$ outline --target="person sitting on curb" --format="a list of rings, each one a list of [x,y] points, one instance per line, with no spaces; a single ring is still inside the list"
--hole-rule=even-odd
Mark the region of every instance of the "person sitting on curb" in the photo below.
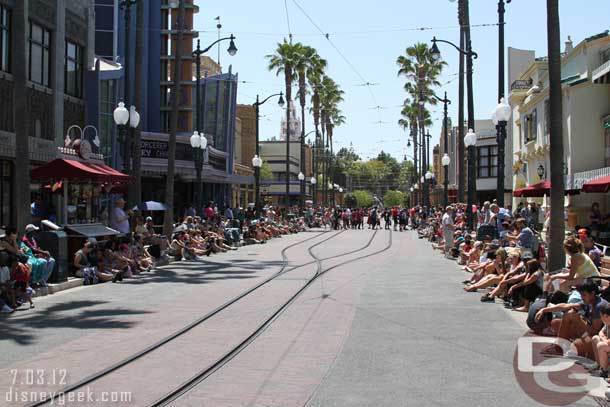
[[[608,379],[609,375],[608,370],[610,350],[610,305],[601,305],[599,308],[600,317],[604,325],[603,326],[597,335],[592,338],[593,348],[596,362],[600,369],[598,376],[601,378]]]
[[[555,274],[550,277],[551,281],[559,280],[559,291],[568,292],[572,286],[581,285],[587,279],[591,277],[599,277],[600,273],[590,257],[584,254],[584,246],[579,238],[569,237],[564,242],[564,249],[566,253],[570,258],[568,263],[569,267],[564,272]]]
[[[25,233],[22,238],[21,247],[24,252],[33,262],[32,269],[40,268],[41,272],[33,276],[33,280],[32,283],[45,287],[47,286],[47,282],[54,269],[56,261],[50,254],[49,252],[40,248],[35,238],[35,235],[39,228],[32,224],[28,224],[25,228]]]
[[[512,248],[506,250],[508,254],[508,261],[511,267],[502,280],[495,289],[481,297],[481,302],[494,302],[496,297],[501,297],[508,293],[509,289],[514,285],[522,281],[525,277],[525,266],[520,254],[519,250]]]
[[[76,275],[81,276],[90,283],[95,281],[95,277],[100,282],[105,282],[110,281],[114,278],[112,274],[98,269],[98,268],[91,263],[91,256],[95,250],[95,245],[91,242],[85,242],[82,248],[75,253],[73,264],[76,270]]]
[[[32,300],[32,296],[34,292],[29,286],[30,276],[30,272],[29,268],[14,257],[10,257],[10,276],[13,283],[13,288],[18,306],[20,298],[24,298],[30,303],[30,308],[34,308],[34,304]]]
[[[557,343],[549,345],[542,350],[542,354],[562,356],[570,350],[571,346],[575,347],[578,355],[593,359],[592,337],[596,335],[602,328],[602,323],[600,315],[600,309],[602,305],[608,305],[608,303],[598,295],[599,289],[597,282],[589,279],[576,288],[581,296],[582,301],[578,303],[567,303],[548,306],[540,309],[536,314],[536,321],[542,320],[546,315],[561,311],[563,316],[551,320],[550,325],[551,330],[556,333],[558,339]]]
[[[493,264],[493,271],[484,277],[478,282],[474,284],[464,287],[464,291],[471,292],[475,292],[479,289],[487,288],[493,285],[498,284],[502,281],[506,272],[506,265],[507,253],[505,249],[499,248],[501,249],[496,250],[494,263]]]
[[[509,296],[521,289],[521,295],[524,304],[520,307],[515,308],[515,311],[524,312],[528,312],[530,304],[534,302],[543,293],[544,273],[538,261],[534,259],[527,261],[527,273],[521,282],[519,282],[510,288],[508,292]]]

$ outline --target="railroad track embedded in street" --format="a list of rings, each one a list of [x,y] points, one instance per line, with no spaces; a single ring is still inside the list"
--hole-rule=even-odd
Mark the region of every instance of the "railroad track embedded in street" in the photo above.
[[[308,251],[317,264],[317,270],[313,277],[308,280],[300,289],[278,308],[272,315],[263,322],[247,337],[211,364],[202,369],[186,381],[150,405],[150,407],[160,407],[169,405],[176,400],[187,393],[223,367],[245,349],[283,314],[305,290],[319,278],[328,272],[334,269],[368,257],[377,255],[389,250],[392,246],[392,231],[390,230],[388,243],[384,248],[372,253],[359,256],[322,270],[322,262],[331,258],[320,258],[313,253],[312,249],[322,243],[322,241],[308,248]],[[375,230],[370,239],[364,247],[339,255],[333,256],[333,258],[340,257],[345,255],[364,250],[370,246],[377,234],[377,230]]]

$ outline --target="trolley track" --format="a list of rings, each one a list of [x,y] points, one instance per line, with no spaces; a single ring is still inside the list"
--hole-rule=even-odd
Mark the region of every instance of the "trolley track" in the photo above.
[[[320,244],[309,247],[308,252],[316,260],[307,264],[317,263],[317,269],[313,277],[308,280],[301,288],[286,301],[269,317],[264,321],[247,337],[211,364],[202,369],[182,384],[149,406],[152,407],[159,407],[169,405],[187,393],[217,371],[219,370],[243,351],[273,324],[296,300],[309,287],[322,276],[332,270],[368,257],[377,255],[389,250],[392,246],[392,232],[390,229],[388,244],[383,248],[377,251],[354,258],[324,269],[321,262],[330,258],[320,258],[313,253],[313,248]],[[347,253],[352,253],[363,250],[369,247],[377,233],[376,230],[364,248],[352,251]],[[335,258],[348,254],[346,253],[332,257]]]
[[[287,254],[288,250],[313,240],[332,231],[320,232],[313,236],[286,246],[281,250],[282,265],[278,271],[270,276],[222,304],[175,332],[163,338],[143,349],[127,357],[104,369],[90,375],[80,380],[57,391],[57,393],[44,400],[28,404],[24,407],[36,407],[46,405],[53,402],[61,394],[67,394],[103,378],[160,348],[210,319],[277,278],[287,273],[315,263],[321,261],[345,256],[365,249],[371,244],[377,232],[375,232],[364,247],[354,250],[325,258],[319,259],[312,254],[312,250],[316,247],[331,240],[347,231],[341,230],[322,240],[313,244],[307,249],[311,256],[317,260],[296,265],[292,267],[288,268],[289,260]],[[319,267],[316,276],[320,269]]]

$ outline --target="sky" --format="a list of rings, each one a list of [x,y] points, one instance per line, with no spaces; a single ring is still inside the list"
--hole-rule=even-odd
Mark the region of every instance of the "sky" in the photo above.
[[[230,63],[239,76],[237,103],[252,104],[259,93],[261,99],[284,90],[284,77],[268,71],[266,55],[274,53],[278,43],[292,33],[293,41],[313,46],[328,63],[327,74],[336,81],[345,92],[345,101],[340,105],[347,122],[334,131],[335,150],[352,145],[354,149],[363,159],[374,158],[382,150],[401,160],[407,152],[407,135],[397,124],[406,94],[403,89],[405,78],[397,76],[396,58],[417,42],[429,43],[433,36],[459,44],[459,29],[457,21],[457,3],[450,0],[254,0],[213,1],[195,0],[200,9],[195,18],[195,29],[200,31],[202,46],[217,39],[216,17],[220,16],[222,35],[235,34],[238,53],[232,57],[226,53],[227,43],[221,43],[220,62],[226,72]],[[474,62],[473,73],[475,119],[489,119],[497,101],[498,43],[497,0],[470,0],[470,13],[472,48],[479,56]],[[546,17],[546,0],[513,0],[506,7],[505,45],[517,48],[535,50],[537,57],[547,55]],[[575,46],[587,37],[610,29],[610,0],[559,0],[562,46],[569,34]],[[449,115],[456,123],[458,103],[458,52],[448,45],[439,43],[443,59],[447,64],[439,81],[444,85],[434,90],[440,97],[446,91],[450,100]],[[279,136],[281,118],[285,115],[273,99],[261,106],[260,134],[262,140]],[[434,122],[430,130],[433,145],[438,143],[442,129],[442,104],[430,108]],[[306,133],[313,129],[313,120],[309,115],[306,121]],[[216,60],[218,55],[215,47],[208,55]]]

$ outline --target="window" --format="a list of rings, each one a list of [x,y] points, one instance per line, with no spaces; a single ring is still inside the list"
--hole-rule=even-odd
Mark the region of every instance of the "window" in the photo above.
[[[50,42],[51,36],[49,31],[42,27],[30,21],[29,26],[29,66],[28,79],[33,82],[49,87],[50,79]]]
[[[535,141],[537,137],[537,110],[535,109],[529,114],[523,116],[523,126],[524,143],[527,143],[531,141]]]
[[[100,81],[100,108],[99,121],[100,125],[99,129],[100,143],[100,152],[106,157],[112,157],[113,139],[115,128],[113,116],[113,112],[117,104],[116,95],[116,80],[112,79]]]
[[[10,11],[4,7],[0,5],[0,71],[10,72],[10,30]]]
[[[497,176],[498,164],[498,151],[497,146],[486,146],[484,147],[479,147],[477,153],[477,178],[489,178]]]
[[[82,98],[83,92],[83,69],[82,56],[83,52],[82,47],[66,39],[65,56],[65,93],[75,97]]]

